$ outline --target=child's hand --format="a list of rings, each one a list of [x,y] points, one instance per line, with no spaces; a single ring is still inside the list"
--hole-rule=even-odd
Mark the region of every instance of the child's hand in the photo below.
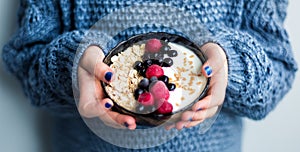
[[[80,93],[80,98],[78,108],[81,115],[88,118],[98,117],[107,125],[116,128],[124,128],[126,127],[130,129],[135,129],[136,127],[135,119],[130,116],[111,111],[111,107],[113,106],[113,102],[109,98],[105,98],[104,95],[103,89],[101,86],[100,80],[108,83],[113,80],[113,72],[111,68],[102,62],[104,57],[102,50],[98,47],[94,46],[90,46],[85,52],[80,61],[78,68],[78,78]]]
[[[202,122],[207,118],[214,116],[217,112],[219,106],[222,105],[225,97],[225,93],[227,85],[228,69],[227,61],[226,56],[222,48],[218,45],[214,43],[207,43],[201,47],[201,51],[202,49],[206,55],[208,59],[202,67],[202,73],[207,77],[211,77],[209,89],[206,97],[194,104],[191,110],[183,113],[180,121],[173,125],[165,127],[168,130],[176,126],[176,129],[180,130],[185,127],[187,128],[195,126]]]

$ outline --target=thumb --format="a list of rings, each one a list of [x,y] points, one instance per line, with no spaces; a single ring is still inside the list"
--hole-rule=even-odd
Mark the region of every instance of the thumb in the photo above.
[[[218,44],[212,43],[207,43],[201,47],[202,52],[203,51],[207,58],[207,61],[203,64],[202,69],[202,73],[205,75],[203,76],[209,77],[213,76],[213,75],[223,68],[226,63],[227,63],[226,56],[223,50]]]
[[[102,51],[99,47],[95,46],[90,46],[85,52],[81,60],[80,64],[84,69],[97,78],[97,79],[107,83],[111,82],[113,79],[113,71],[107,64],[103,63],[104,55]]]

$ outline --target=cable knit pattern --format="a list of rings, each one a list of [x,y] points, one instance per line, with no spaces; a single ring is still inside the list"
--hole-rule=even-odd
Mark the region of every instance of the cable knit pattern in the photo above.
[[[174,21],[174,23],[186,27],[192,24],[202,23],[214,36],[211,41],[219,44],[224,50],[228,58],[229,76],[227,91],[222,111],[213,126],[204,134],[195,134],[198,127],[183,130],[180,134],[170,141],[160,146],[136,151],[240,151],[240,145],[242,125],[240,115],[256,120],[263,119],[277,104],[291,88],[297,68],[286,31],[282,26],[286,16],[287,0],[278,1],[272,0],[197,0],[180,0],[176,1],[162,0],[160,5],[171,6],[187,12],[197,18],[197,23],[191,20],[186,22]],[[145,0],[96,0],[92,1],[78,0],[52,0],[22,0],[19,12],[19,29],[9,43],[4,46],[2,56],[8,70],[18,78],[22,84],[25,93],[30,99],[33,105],[44,108],[59,116],[63,116],[66,118],[57,118],[58,123],[55,136],[57,140],[54,151],[132,151],[134,150],[117,147],[102,140],[90,131],[79,118],[72,92],[72,77],[76,79],[76,74],[72,76],[73,60],[75,69],[84,50],[90,45],[97,45],[105,50],[105,53],[118,42],[140,33],[155,31],[178,32],[164,27],[159,27],[154,24],[129,28],[115,36],[113,42],[106,46],[101,45],[109,30],[121,25],[108,23],[118,18],[118,16],[107,19],[103,32],[92,34],[95,39],[90,41],[79,47],[81,41],[85,34],[98,20],[119,9],[136,4],[143,4],[155,1]],[[143,13],[150,13],[146,9],[141,9],[135,19],[143,21]],[[81,52],[75,57],[77,49]],[[131,17],[124,20],[134,21]],[[195,37],[200,36],[195,30]]]

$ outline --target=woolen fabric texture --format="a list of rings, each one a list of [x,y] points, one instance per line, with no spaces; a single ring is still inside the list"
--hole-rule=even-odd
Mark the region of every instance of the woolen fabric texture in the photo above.
[[[37,0],[21,0],[19,14],[19,28],[11,40],[4,46],[2,57],[8,71],[17,77],[21,84],[26,95],[34,106],[44,108],[55,115],[56,123],[54,131],[54,151],[64,152],[75,151],[85,152],[94,151],[212,151],[228,151],[233,152],[241,150],[242,123],[242,116],[255,120],[260,120],[266,117],[268,113],[274,109],[279,102],[291,88],[297,69],[297,65],[294,59],[287,33],[283,26],[286,15],[286,8],[289,3],[285,0],[197,0],[180,0],[176,1],[166,0],[159,1],[139,0],[93,0],[89,1],[81,0]],[[210,129],[204,134],[196,134],[198,126],[188,129],[183,129],[180,134],[168,142],[156,147],[145,149],[135,150],[118,147],[104,141],[92,133],[79,116],[73,96],[72,85],[72,73],[73,61],[77,64],[85,49],[83,48],[75,55],[85,33],[101,18],[119,9],[136,4],[146,4],[150,2],[158,2],[162,5],[176,7],[191,14],[209,30],[214,37],[211,41],[217,43],[224,49],[228,60],[228,83],[225,100],[221,111],[217,119]],[[174,30],[154,25],[146,25],[142,27],[133,27],[119,33],[107,47],[99,46],[103,48],[105,54],[116,44],[134,35],[149,32],[162,32],[177,33]],[[101,39],[105,37],[105,31],[102,31],[90,45],[97,45]],[[150,13],[144,9],[140,9],[139,14]],[[111,25],[106,21],[108,28],[121,25]],[[179,23],[183,25],[190,23]],[[73,79],[77,77],[73,75]]]

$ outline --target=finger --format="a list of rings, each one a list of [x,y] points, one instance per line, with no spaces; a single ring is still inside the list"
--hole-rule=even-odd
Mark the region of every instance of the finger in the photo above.
[[[209,109],[206,109],[198,111],[194,112],[196,111],[185,111],[182,115],[181,120],[184,121],[191,121],[189,122],[196,121],[202,121],[215,115],[218,109],[218,106],[214,107],[213,107]]]
[[[175,124],[171,124],[173,125],[169,125],[165,126],[166,131],[167,130],[170,130],[175,127]]]
[[[185,128],[185,126],[190,122],[186,121],[180,121],[175,124],[175,128],[180,131],[181,130],[184,128]]]
[[[204,121],[205,120],[200,120],[202,121],[192,121],[186,124],[185,127],[186,128],[190,128],[196,126]]]
[[[106,122],[108,122],[110,124],[119,124],[115,126],[119,127],[126,128],[127,128],[131,130],[134,130],[136,127],[136,123],[134,118],[130,116],[121,114],[113,111],[108,111],[106,116],[100,119],[106,118]],[[115,127],[114,125],[113,127]]]
[[[221,70],[212,77],[211,78],[210,87],[208,91],[207,96],[202,99],[193,105],[192,110],[195,111],[212,108],[213,107],[222,105],[223,102],[225,97],[226,92],[227,82],[226,68],[224,68]]]
[[[219,71],[225,65],[226,61],[226,56],[223,50],[218,44],[212,43],[207,43],[201,47],[201,49],[207,57],[208,58],[206,62],[203,64],[202,68],[202,72],[206,77],[210,77]]]
[[[98,80],[101,80],[107,83],[111,82],[113,79],[113,71],[107,64],[103,63],[104,55],[102,51],[99,47],[95,46],[90,46],[86,51],[83,56],[80,62],[80,66],[81,66],[87,71],[91,74],[95,76]]]
[[[85,70],[80,67],[79,66],[78,73],[78,80],[79,84],[80,96],[78,107],[79,111],[80,114],[85,117],[90,118],[103,115],[113,106],[113,102],[109,99],[108,98],[101,100],[103,96],[103,92],[101,87],[98,86],[100,85],[99,81],[95,81],[95,79],[92,75],[88,74]]]

